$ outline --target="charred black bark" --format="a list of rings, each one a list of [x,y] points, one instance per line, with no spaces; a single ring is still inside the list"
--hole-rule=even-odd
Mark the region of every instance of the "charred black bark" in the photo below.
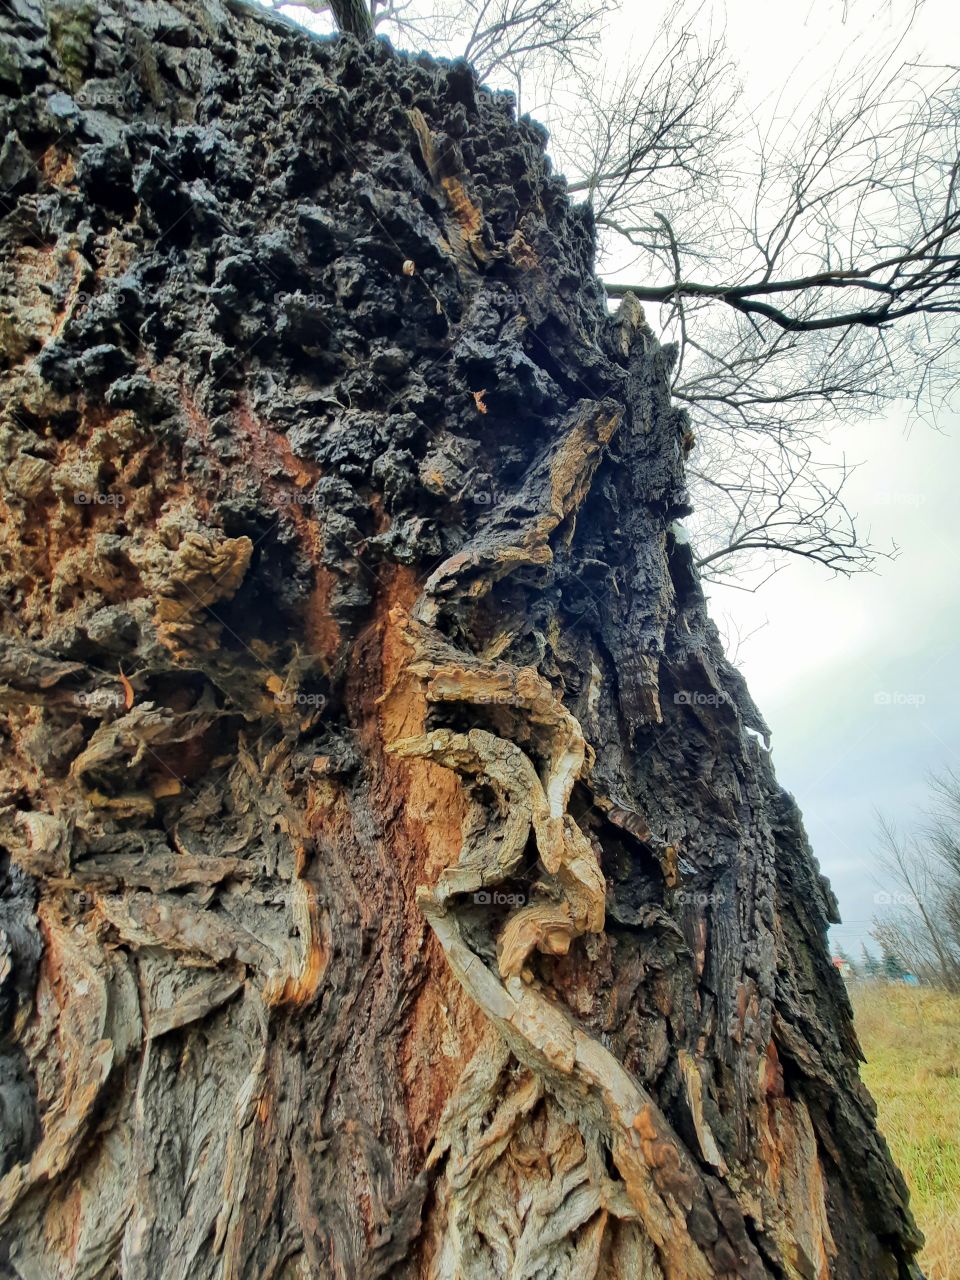
[[[383,44],[318,40],[242,4],[88,3],[40,6],[18,0],[1,13],[3,116],[3,538],[0,549],[4,857],[0,917],[0,1217],[5,1267],[15,1277],[588,1277],[913,1277],[917,1232],[861,1082],[848,1001],[824,945],[833,902],[761,740],[767,731],[709,621],[682,527],[684,414],[669,403],[669,363],[632,299],[612,319],[593,271],[593,228],[544,159],[544,131],[477,86],[467,66],[401,58]]]

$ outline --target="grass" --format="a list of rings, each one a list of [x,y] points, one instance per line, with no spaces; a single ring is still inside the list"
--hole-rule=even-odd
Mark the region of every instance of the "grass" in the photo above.
[[[855,985],[851,992],[857,1028],[867,1061],[861,1074],[878,1105],[879,1125],[910,1188],[912,1211],[927,1240],[920,1261],[928,1280],[960,1280],[960,997],[898,984],[871,983]]]

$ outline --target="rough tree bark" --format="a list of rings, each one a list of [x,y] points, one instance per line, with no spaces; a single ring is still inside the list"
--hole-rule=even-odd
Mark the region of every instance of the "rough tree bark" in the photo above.
[[[834,904],[760,738],[767,732],[709,622],[681,526],[688,423],[667,396],[670,361],[630,298],[614,320],[593,272],[593,229],[544,160],[544,133],[477,85],[468,67],[402,59],[380,43],[323,42],[240,4],[12,1],[1,11],[4,211],[2,644],[3,782],[0,1269],[27,1280],[378,1277],[902,1278],[916,1275],[917,1234],[859,1074],[849,1006],[824,944]]]

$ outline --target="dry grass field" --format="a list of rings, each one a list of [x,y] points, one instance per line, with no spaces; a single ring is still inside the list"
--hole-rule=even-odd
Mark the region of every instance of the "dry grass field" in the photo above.
[[[880,1126],[910,1187],[914,1214],[928,1241],[921,1259],[927,1280],[960,1280],[960,999],[939,992],[893,984],[857,984],[851,991],[857,1027],[867,1061],[861,1075],[878,1103]]]

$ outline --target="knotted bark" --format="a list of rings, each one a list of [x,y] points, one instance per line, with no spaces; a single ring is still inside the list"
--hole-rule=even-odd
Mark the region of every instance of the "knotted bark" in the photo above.
[[[14,1277],[233,1278],[596,1277],[906,1280],[919,1239],[863,1085],[849,1005],[824,943],[835,905],[769,759],[766,728],[710,623],[682,525],[689,423],[668,394],[674,350],[660,347],[633,298],[611,317],[593,269],[594,229],[544,159],[545,133],[477,84],[468,66],[402,58],[380,42],[321,41],[241,3],[14,3],[2,12],[4,259],[0,671],[4,738],[0,926],[0,1264]]]

